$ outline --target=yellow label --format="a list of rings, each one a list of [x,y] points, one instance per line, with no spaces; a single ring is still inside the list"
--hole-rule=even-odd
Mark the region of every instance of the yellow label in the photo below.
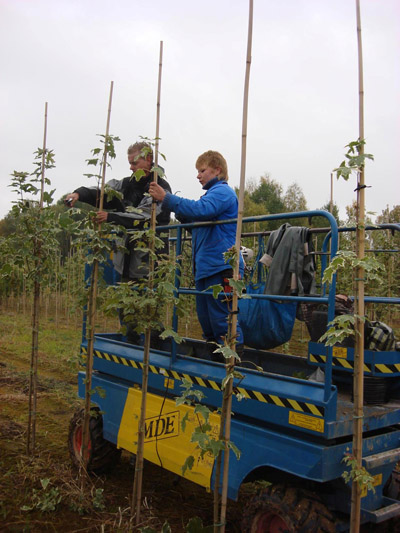
[[[336,347],[334,346],[332,351],[333,357],[342,358],[347,358],[347,348],[343,347]]]
[[[293,425],[297,426],[317,432],[324,433],[324,420],[319,418],[300,413],[297,413],[293,411],[289,411],[289,423]]]
[[[196,448],[196,444],[190,441],[193,432],[199,423],[198,416],[194,414],[194,408],[186,405],[176,406],[175,401],[148,393],[146,405],[144,458],[160,466],[160,457],[162,467],[177,474],[182,476],[182,467],[189,456],[194,456],[194,464],[192,470],[186,470],[184,477],[210,490],[211,476],[215,458],[210,453],[200,458],[200,450]],[[137,453],[138,427],[140,416],[141,391],[130,387],[127,397],[118,434],[117,446],[133,453]],[[211,434],[218,439],[220,420],[220,415],[210,414],[210,423],[212,427]],[[182,431],[181,420],[187,414],[185,431]],[[201,423],[203,418],[199,414]]]
[[[174,380],[170,378],[165,378],[164,381],[164,388],[174,389]]]
[[[373,477],[372,486],[375,487],[382,484],[382,474],[378,474],[374,476]],[[367,486],[365,485],[363,485],[361,489],[361,497],[364,498],[367,494]]]

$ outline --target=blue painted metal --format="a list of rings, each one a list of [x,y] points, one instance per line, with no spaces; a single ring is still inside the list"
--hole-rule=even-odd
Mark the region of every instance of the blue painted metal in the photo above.
[[[391,378],[398,378],[400,375],[400,351],[380,351],[364,350],[364,365],[369,368],[364,370],[364,375],[367,376]],[[309,364],[314,366],[325,367],[324,361],[318,362],[312,361],[310,358],[311,355],[321,356],[325,357],[329,351],[324,344],[315,342],[309,342],[308,355]],[[347,354],[345,359],[341,358],[337,358],[338,363],[334,363],[335,370],[351,374],[353,373],[353,369],[340,365],[340,359],[349,363],[354,363],[354,348],[346,347]],[[384,365],[387,369],[381,367]]]
[[[321,483],[337,480],[340,485],[340,490],[347,494],[343,502],[347,502],[349,488],[340,479],[344,468],[342,460],[346,452],[351,452],[351,440],[339,443],[331,440],[317,439],[309,439],[307,434],[296,431],[286,431],[280,426],[259,425],[259,421],[240,418],[234,408],[236,414],[232,420],[231,439],[242,452],[240,460],[231,459],[230,464],[228,496],[235,500],[240,486],[252,472],[260,468],[271,467],[299,477]],[[116,444],[120,422],[128,391],[131,385],[130,380],[126,381],[99,373],[93,375],[93,388],[98,387],[106,392],[104,397],[98,393],[94,394],[92,399],[100,408],[103,413],[104,433],[105,438]],[[400,447],[400,430],[396,429],[385,435],[373,435],[363,439],[363,457]],[[382,489],[396,462],[395,455],[392,459],[371,469],[371,474],[382,473],[382,483],[377,487],[375,494],[369,493],[363,500],[363,509],[378,509],[382,503]],[[79,395],[84,397],[84,373],[79,373]]]
[[[325,373],[324,383],[293,377],[289,374],[297,369],[304,371],[306,359],[246,349],[246,355],[262,366],[265,372],[245,368],[238,368],[243,377],[234,380],[234,387],[243,392],[247,399],[239,401],[234,397],[232,407],[233,413],[231,439],[243,453],[239,462],[233,456],[230,463],[228,496],[235,499],[240,486],[253,472],[268,468],[328,486],[327,500],[338,510],[348,513],[350,509],[350,491],[341,478],[344,454],[352,451],[353,404],[339,394],[332,382],[333,362],[333,350],[318,343],[310,343],[310,352],[326,357],[323,365]],[[116,444],[122,415],[129,388],[141,386],[142,378],[143,347],[125,344],[120,334],[97,334],[95,338],[93,387],[104,389],[105,397],[95,393],[91,399],[104,411],[104,437]],[[372,475],[381,476],[381,482],[377,485],[375,494],[369,492],[362,500],[362,517],[364,521],[378,522],[400,514],[398,503],[383,496],[383,488],[396,462],[400,448],[400,405],[393,404],[384,406],[364,406],[364,427],[363,454]],[[182,379],[189,377],[197,388],[205,394],[205,403],[212,407],[220,407],[222,399],[221,384],[225,376],[224,365],[193,356],[202,346],[201,341],[188,341],[184,346],[170,342],[169,351],[151,350],[150,357],[149,391],[163,397],[175,397],[180,395]],[[322,216],[328,220],[331,229],[323,244],[322,266],[326,268],[329,242],[331,258],[337,253],[339,229],[333,216],[325,210],[245,218],[244,223]],[[335,276],[330,287],[324,286],[322,297],[306,297],[254,295],[258,298],[326,303],[328,307],[328,322],[334,318],[336,283]],[[383,375],[376,372],[376,364],[398,364],[397,352],[366,352],[366,364],[371,364],[371,375]],[[176,231],[176,255],[180,257],[183,231],[194,226],[211,224],[207,222],[195,224],[181,224],[158,229]],[[178,260],[175,279],[176,294],[197,294],[195,290],[179,287],[180,262]],[[79,395],[84,398],[84,374],[79,373]],[[173,328],[178,329],[178,316],[173,314]],[[354,357],[352,349],[348,349],[347,360],[352,361]],[[391,231],[400,230],[400,225],[390,225]],[[386,298],[374,298],[370,301],[387,302]],[[390,299],[390,303],[400,303],[399,299]],[[83,337],[82,350],[88,348]],[[233,223],[236,221],[221,221],[217,223]],[[400,371],[390,375],[396,378]],[[303,418],[311,423],[302,423]]]

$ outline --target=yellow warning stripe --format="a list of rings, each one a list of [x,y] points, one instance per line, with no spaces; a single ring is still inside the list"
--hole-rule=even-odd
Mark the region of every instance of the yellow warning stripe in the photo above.
[[[341,358],[333,357],[332,362],[333,366],[340,366],[349,370],[353,370],[354,366],[354,361],[349,361],[345,359]],[[376,370],[382,373],[392,373],[397,371],[400,372],[400,365],[391,365],[397,369],[392,371],[387,365],[380,365],[375,365],[375,370]],[[309,357],[310,362],[320,364],[325,364],[327,356],[322,355],[318,355],[310,354]],[[368,373],[372,373],[372,365],[370,366],[364,363],[364,372]]]
[[[352,369],[354,365],[353,363],[353,366],[350,362],[346,361],[348,360],[342,359],[341,358],[336,360],[338,364],[339,365],[343,366],[345,368]]]
[[[293,399],[278,396],[238,387],[236,390],[243,395],[246,399],[250,399],[269,404],[273,404],[277,406],[289,409],[293,409],[299,412],[312,414],[319,417],[324,417],[324,407],[306,402],[297,401]],[[186,374],[181,374],[176,371],[169,370],[165,368],[158,368],[153,365],[149,365],[150,373],[162,375],[170,381],[174,380],[180,380],[185,379],[193,384],[197,384],[205,388],[210,388],[216,391],[220,391],[222,386],[215,381]],[[110,354],[96,350],[94,353],[98,358],[137,369],[143,369],[143,363],[139,362],[119,356]],[[83,346],[81,349],[81,355],[86,355],[86,350]],[[319,362],[316,358],[314,362]]]
[[[297,401],[290,399],[288,399],[288,401],[290,404],[295,410],[303,412],[303,410],[300,406]]]
[[[210,379],[209,383],[211,384],[211,388],[213,388],[213,389],[218,391],[220,390],[220,386],[214,381],[211,381]]]
[[[204,382],[202,378],[198,377],[195,377],[195,379],[199,385],[203,387],[207,387],[206,383]]]
[[[393,373],[393,371],[385,365],[383,364],[376,364],[375,367],[378,370],[383,373]]]
[[[273,401],[276,405],[278,405],[282,407],[285,407],[284,403],[280,400],[280,398],[274,395],[272,395],[270,396]]]
[[[243,395],[245,398],[250,399],[250,396],[246,389],[242,388],[240,388],[238,387],[237,389],[239,393]]]
[[[257,391],[252,391],[253,393],[259,401],[267,403],[266,402],[266,400],[262,393],[261,393]]]

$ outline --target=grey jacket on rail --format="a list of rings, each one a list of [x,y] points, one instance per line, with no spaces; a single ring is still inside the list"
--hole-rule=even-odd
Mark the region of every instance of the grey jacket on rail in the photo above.
[[[299,296],[315,293],[316,288],[315,283],[315,263],[314,256],[310,254],[312,247],[311,236],[308,228],[304,227],[293,227],[287,223],[282,225],[279,229],[272,232],[269,238],[266,249],[266,255],[268,255],[269,269],[266,283],[265,294],[287,295],[287,294]]]

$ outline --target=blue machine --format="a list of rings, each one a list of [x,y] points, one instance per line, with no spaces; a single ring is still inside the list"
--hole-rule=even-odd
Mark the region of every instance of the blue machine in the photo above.
[[[242,484],[248,481],[267,480],[272,484],[255,495],[248,505],[243,521],[243,531],[269,532],[280,531],[347,531],[350,511],[351,489],[342,479],[344,455],[352,451],[353,405],[350,392],[340,385],[352,379],[354,351],[351,347],[328,347],[318,342],[309,342],[308,358],[245,348],[243,359],[252,361],[262,367],[263,371],[245,367],[240,368],[241,378],[234,381],[234,388],[243,400],[233,397],[231,439],[241,451],[241,459],[230,458],[228,497],[236,500]],[[145,458],[181,475],[181,466],[189,453],[197,454],[189,436],[182,431],[180,421],[186,412],[192,415],[189,406],[178,408],[173,400],[181,394],[183,380],[188,380],[204,393],[206,405],[218,409],[222,401],[221,384],[225,375],[225,365],[211,361],[204,342],[187,338],[179,347],[172,340],[164,341],[159,349],[151,349],[148,387],[149,403],[146,420]],[[125,449],[135,454],[138,411],[140,404],[144,347],[128,344],[121,333],[100,333],[95,337],[92,387],[104,390],[106,395],[94,394],[92,400],[101,410],[102,439],[110,445],[110,458],[115,458],[117,449]],[[361,516],[362,523],[380,523],[400,515],[400,502],[393,488],[392,472],[400,458],[400,403],[393,399],[389,402],[364,407],[363,463],[373,478],[375,491],[363,492]],[[324,210],[246,218],[243,223],[325,216],[331,227],[322,249],[322,270],[325,266],[329,240],[331,257],[337,253],[339,229],[333,216]],[[365,373],[375,377],[386,377],[394,383],[400,372],[400,352],[372,352],[365,350]],[[208,489],[214,486],[215,465],[213,459],[197,457],[196,465],[184,476]],[[280,301],[313,302],[327,304],[327,322],[334,318],[336,283],[335,277],[330,287],[324,287],[320,297],[279,296]],[[72,455],[79,452],[79,425],[76,418],[71,424]],[[288,500],[294,495],[309,504],[309,513],[298,514]],[[183,230],[191,225],[184,224],[161,229],[176,231],[176,253],[180,255]],[[79,372],[79,396],[85,397],[85,373]],[[323,382],[308,379],[318,367],[323,369]],[[400,299],[386,298],[368,298],[378,303],[400,303]],[[195,294],[196,291],[181,287],[176,281],[177,294]],[[84,335],[80,351],[86,355],[87,343]],[[211,422],[217,429],[220,422],[217,412]],[[259,295],[256,297],[276,300],[277,296]],[[391,225],[390,230],[400,230],[400,225]],[[178,326],[176,315],[173,321],[174,329]],[[92,454],[96,445],[92,440]]]

